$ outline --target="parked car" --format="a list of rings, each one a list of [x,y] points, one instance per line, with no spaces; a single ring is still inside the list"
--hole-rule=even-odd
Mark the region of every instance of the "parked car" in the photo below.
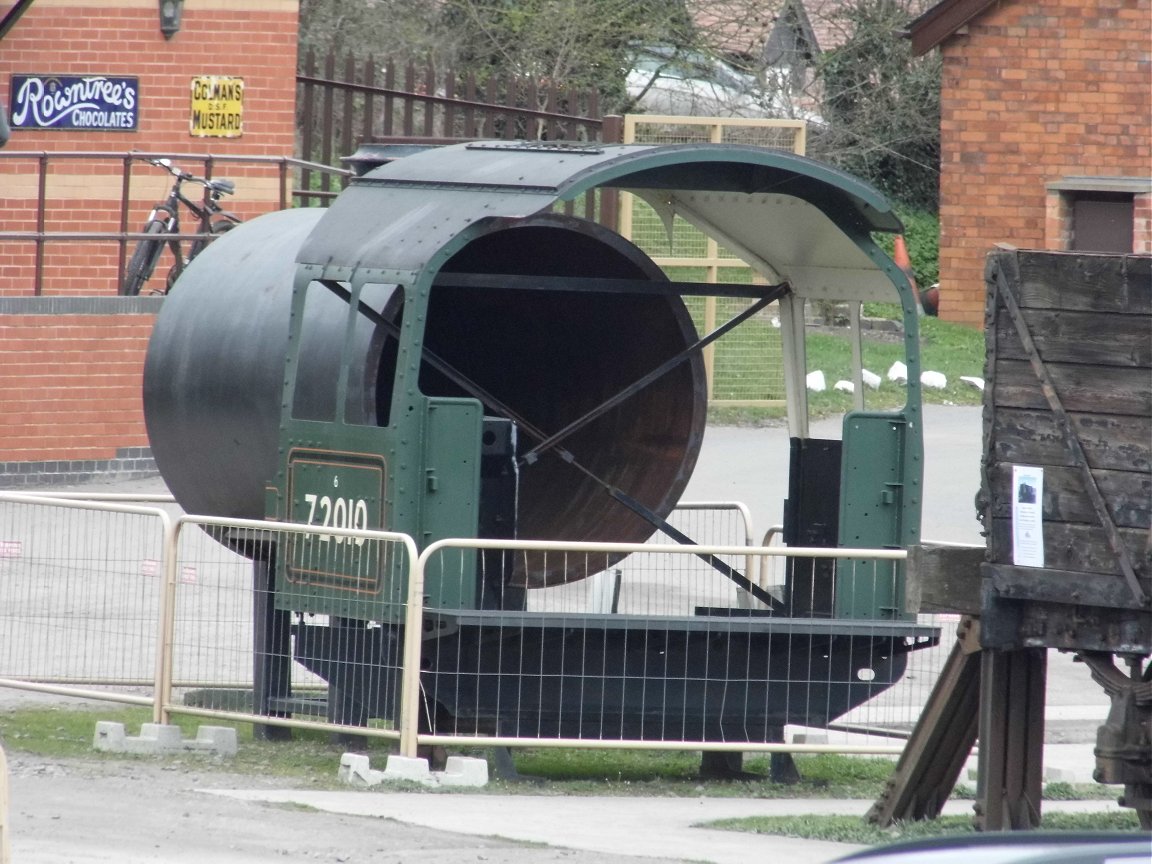
[[[1147,864],[1152,858],[1152,837],[1145,833],[1105,832],[1040,832],[995,832],[905,841],[861,851],[837,859],[832,863],[855,862],[862,864],[970,864],[974,861],[984,864]]]
[[[669,46],[645,46],[636,49],[626,79],[627,92],[639,108],[648,113],[697,116],[754,117],[768,116],[757,98],[757,81],[718,58]]]

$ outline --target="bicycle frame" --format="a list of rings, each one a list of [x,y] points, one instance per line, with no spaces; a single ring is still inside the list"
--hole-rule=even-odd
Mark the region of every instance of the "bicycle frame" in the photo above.
[[[169,289],[190,261],[204,249],[213,235],[223,232],[241,221],[237,215],[221,208],[218,203],[220,196],[233,193],[235,187],[231,181],[200,178],[178,168],[166,159],[148,159],[149,164],[163,168],[175,177],[167,198],[153,207],[145,224],[144,233],[158,236],[141,240],[128,266],[122,294],[136,294],[151,277],[159,260],[163,246],[167,245],[172,252],[174,263],[168,274],[165,292]],[[188,256],[184,257],[180,228],[181,204],[191,212],[198,224],[197,237],[192,242]],[[187,196],[182,189],[184,182],[193,182],[204,187],[203,199],[198,202]]]

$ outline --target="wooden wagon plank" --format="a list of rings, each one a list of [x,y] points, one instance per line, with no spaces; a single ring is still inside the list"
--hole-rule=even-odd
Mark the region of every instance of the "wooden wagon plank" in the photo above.
[[[1132,609],[1143,608],[1134,599],[1126,582],[1120,574],[1096,574],[1088,579],[1080,571],[1067,571],[1045,568],[1018,567],[1000,564],[984,564],[983,572],[999,595],[1014,600],[1033,600],[1109,608]]]
[[[1045,646],[1056,649],[1144,654],[1152,651],[1152,618],[1145,609],[1122,609],[1035,600],[1016,601],[997,596],[981,618],[981,644],[985,647],[1004,647]]]
[[[1133,367],[1152,369],[1152,335],[1149,328],[1150,320],[1147,316],[1040,310],[1021,310],[1021,314],[1028,327],[1040,357],[1046,363],[1075,363],[1085,365]],[[1010,316],[1001,316],[997,326],[998,355],[1002,359],[1027,359],[1027,354]]]
[[[1136,417],[1070,412],[1068,418],[1079,439],[1090,468],[1140,472],[1152,472],[1152,417]],[[1034,410],[998,408],[991,424],[990,451],[994,461],[1043,466],[1062,466],[1075,467],[1078,463],[1066,444],[1051,412]]]
[[[1120,574],[1121,570],[1115,553],[1110,546],[1107,534],[1101,526],[1069,523],[1045,522],[1043,526],[1045,569],[1079,571],[1089,580],[1092,574]],[[1001,564],[1011,564],[1013,560],[1012,519],[993,519],[988,536],[991,562]],[[1147,530],[1117,529],[1118,534],[1134,563],[1136,571],[1145,585],[1148,581]]]
[[[1031,252],[1023,251],[1018,254],[1020,278],[1016,296],[1022,308],[1105,312],[1117,315],[1152,315],[1152,259],[1147,256],[1126,256],[1074,253]]]
[[[1074,365],[1048,362],[1047,367],[1065,408],[1072,412],[1089,412],[1143,417],[1152,416],[1152,370],[1120,367]],[[1027,360],[1017,359],[1000,359],[995,367],[996,408],[1047,409],[1048,405],[1041,386]]]
[[[1120,527],[1146,529],[1152,520],[1152,474],[1140,472],[1098,470],[1093,473],[1114,522]],[[1043,496],[1043,518],[1055,522],[1075,522],[1093,524],[1097,521],[1094,509],[1084,494],[1083,481],[1078,470],[1070,467],[1045,467]],[[994,518],[1010,518],[1012,511],[1012,465],[998,464],[989,468],[991,511]]]

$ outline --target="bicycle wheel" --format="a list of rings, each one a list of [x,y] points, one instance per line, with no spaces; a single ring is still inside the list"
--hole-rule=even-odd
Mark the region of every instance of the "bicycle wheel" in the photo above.
[[[154,272],[165,243],[164,239],[158,238],[146,238],[139,241],[126,268],[124,281],[120,289],[120,294],[124,296],[137,296]],[[142,232],[151,235],[159,235],[168,233],[166,223],[159,220],[152,220],[144,228]]]
[[[234,228],[239,223],[226,219],[220,219],[211,223],[209,227],[209,236],[205,236],[202,232],[199,236],[198,239],[194,240],[190,248],[187,261],[190,262],[198,256],[209,244],[212,238],[227,232]]]

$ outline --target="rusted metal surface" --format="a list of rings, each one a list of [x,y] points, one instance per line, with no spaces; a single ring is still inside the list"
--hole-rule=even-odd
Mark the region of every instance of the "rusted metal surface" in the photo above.
[[[558,215],[542,215],[484,239],[446,263],[430,306],[421,389],[434,396],[471,396],[526,421],[524,435],[537,425],[559,430],[694,341],[695,332],[680,299],[674,295],[609,294],[566,290],[477,289],[455,284],[455,276],[488,270],[537,272],[576,283],[586,277],[667,285],[664,275],[620,235]],[[293,289],[291,252],[320,218],[317,210],[296,210],[235,234],[248,245],[198,259],[169,301],[179,309],[156,326],[166,351],[151,350],[146,364],[145,411],[154,454],[174,494],[189,511],[261,517],[266,480],[275,470],[289,304],[284,299]],[[544,458],[522,473],[520,537],[580,539],[598,536],[644,540],[652,526],[604,495],[602,482],[624,490],[662,518],[674,507],[691,473],[703,435],[705,405],[701,363],[697,353],[634,396],[576,432],[564,444],[569,458]],[[371,406],[358,422],[375,423],[386,412],[396,356],[382,349],[382,336],[362,341],[354,402]],[[345,294],[309,308],[314,332],[301,368],[316,382],[326,381],[339,357],[330,347],[344,340]],[[333,388],[316,385],[312,404],[296,408],[308,418],[325,416]],[[365,324],[375,326],[397,312],[393,301],[379,300],[383,313]],[[242,317],[227,312],[237,309],[236,285],[246,286]],[[564,568],[536,578],[564,581]]]
[[[1142,828],[1152,829],[1152,664],[1139,658],[1129,658],[1129,675],[1116,667],[1112,654],[1086,652],[1080,655],[1091,671],[1093,679],[1102,686],[1112,700],[1112,706],[1106,722],[1099,728],[1095,751],[1097,762],[1095,777],[1099,782],[1124,786],[1123,805],[1136,809]]]

